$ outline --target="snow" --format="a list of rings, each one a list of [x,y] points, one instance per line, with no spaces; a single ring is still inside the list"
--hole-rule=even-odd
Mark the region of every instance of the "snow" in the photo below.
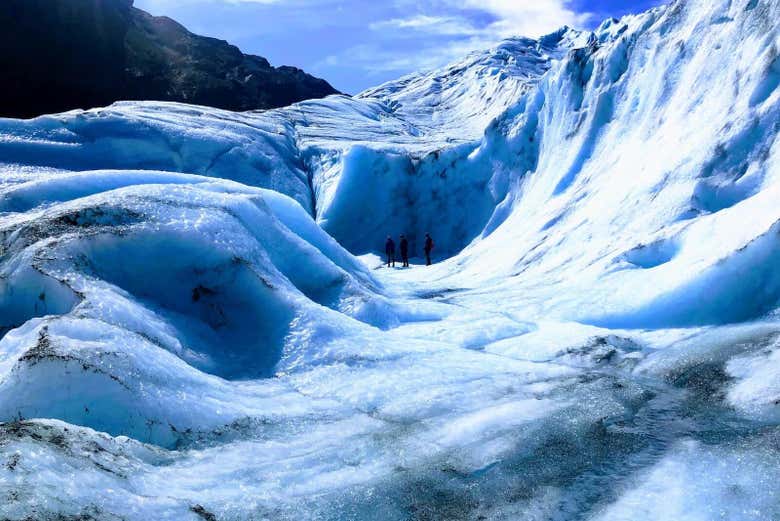
[[[594,519],[602,520],[689,519],[693,520],[734,519],[756,520],[769,519],[768,515],[776,508],[778,497],[771,483],[777,479],[777,453],[771,447],[771,439],[760,439],[756,442],[743,444],[727,444],[723,447],[711,448],[691,440],[682,442],[671,450],[669,455],[650,470],[641,483],[630,489],[616,502]],[[762,495],[755,495],[754,490],[762,490]]]
[[[731,358],[726,365],[726,371],[735,381],[728,390],[727,399],[728,403],[746,415],[763,421],[776,422],[778,411],[778,400],[780,400],[780,374],[777,369],[777,360],[780,355],[778,349],[777,342],[757,351]]]
[[[479,140],[487,125],[533,88],[539,80],[550,68],[553,61],[559,59],[570,49],[587,42],[587,34],[566,27],[538,40],[526,38],[511,38],[486,51],[473,53],[464,59],[437,70],[412,74],[361,93],[358,98],[370,100],[378,99],[428,137],[441,134],[448,140]]]
[[[686,1],[606,23],[590,34],[565,29],[536,41],[518,37],[438,70],[415,74],[351,97],[337,96],[264,112],[237,113],[172,103],[132,102],[27,120],[0,120],[0,515],[6,519],[590,519],[771,520],[780,516],[776,490],[780,337],[780,91],[777,87],[780,1]],[[403,233],[410,238],[412,268],[381,268],[383,239]],[[422,266],[421,240],[427,231],[435,237],[435,266]]]

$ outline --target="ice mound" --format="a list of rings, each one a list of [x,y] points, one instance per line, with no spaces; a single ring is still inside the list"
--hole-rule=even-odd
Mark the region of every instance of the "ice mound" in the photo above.
[[[0,142],[3,162],[77,171],[120,168],[182,172],[231,179],[248,185],[272,189],[289,195],[308,208],[311,203],[305,174],[294,161],[295,144],[290,137],[289,124],[281,116],[275,117],[271,114],[262,120],[253,120],[225,111],[161,102],[147,104],[127,102],[116,104],[109,108],[90,111],[75,111],[55,116],[45,116],[26,121],[6,120],[0,123],[3,138]]]
[[[51,417],[165,445],[176,442],[180,433],[212,424],[210,429],[245,415],[247,410],[213,396],[215,403],[205,404],[202,399],[226,385],[200,371],[233,380],[271,376],[283,368],[282,358],[311,349],[305,335],[296,343],[297,336],[319,330],[318,324],[327,322],[346,330],[362,328],[361,319],[382,327],[394,319],[394,308],[378,293],[379,285],[367,270],[316,226],[299,204],[279,194],[224,181],[170,173],[99,171],[69,174],[12,185],[5,193],[4,203],[29,210],[25,213],[7,213],[1,224],[4,250],[2,300],[8,311],[4,315],[6,335],[1,342],[3,418]],[[336,340],[342,333],[332,326],[330,336]],[[57,389],[69,390],[56,401]]]
[[[8,519],[53,519],[71,516],[79,516],[96,519],[109,519],[113,514],[97,506],[94,494],[101,494],[103,502],[118,493],[128,505],[124,510],[125,515],[132,515],[132,503],[136,498],[116,486],[124,479],[148,465],[161,464],[171,459],[164,451],[124,438],[115,438],[87,429],[52,420],[4,423],[0,427],[0,445],[12,456],[0,469],[4,484],[3,491],[5,495],[2,513]],[[38,475],[42,485],[36,489],[14,485],[14,477],[21,475]],[[60,475],[78,473],[79,480],[62,481]],[[87,507],[72,507],[66,496],[72,497]],[[41,494],[45,490],[51,490],[51,496],[44,499]],[[151,500],[156,504],[165,506],[166,500]]]

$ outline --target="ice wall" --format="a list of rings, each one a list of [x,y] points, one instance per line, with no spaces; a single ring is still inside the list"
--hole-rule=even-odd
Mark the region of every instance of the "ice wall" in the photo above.
[[[529,286],[554,274],[560,295],[545,301],[537,311],[613,327],[664,327],[723,323],[755,318],[774,308],[779,298],[776,269],[778,209],[773,202],[777,198],[780,109],[776,84],[778,2],[688,2],[607,24],[598,29],[587,46],[575,50],[544,78],[538,89],[492,124],[474,157],[489,161],[495,169],[491,182],[501,179],[512,188],[492,217],[488,237],[473,244],[465,253],[463,281],[477,279],[489,258],[493,275],[512,276],[518,292],[537,291]]]

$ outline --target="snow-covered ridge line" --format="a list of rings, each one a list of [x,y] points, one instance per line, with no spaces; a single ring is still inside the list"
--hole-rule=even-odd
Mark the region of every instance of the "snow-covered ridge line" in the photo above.
[[[360,93],[357,97],[361,99],[379,99],[388,105],[395,114],[423,129],[430,139],[440,133],[450,139],[472,140],[482,135],[488,123],[503,112],[524,94],[531,90],[556,60],[562,58],[570,49],[586,45],[590,34],[564,27],[559,30],[536,40],[528,38],[511,38],[486,51],[475,51],[464,59],[431,71],[411,74]]]

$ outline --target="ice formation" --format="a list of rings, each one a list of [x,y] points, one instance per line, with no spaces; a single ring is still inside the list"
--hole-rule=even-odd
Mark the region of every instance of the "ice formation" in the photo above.
[[[170,103],[129,103],[26,120],[0,120],[0,329],[0,519],[325,519],[778,520],[780,358],[780,0],[688,0],[604,24],[590,34],[564,29],[538,41],[516,38],[438,71],[416,74],[352,97],[337,96],[270,111],[242,114]],[[403,270],[376,269],[385,236],[406,233],[417,257],[425,231],[435,237],[437,265]]]

